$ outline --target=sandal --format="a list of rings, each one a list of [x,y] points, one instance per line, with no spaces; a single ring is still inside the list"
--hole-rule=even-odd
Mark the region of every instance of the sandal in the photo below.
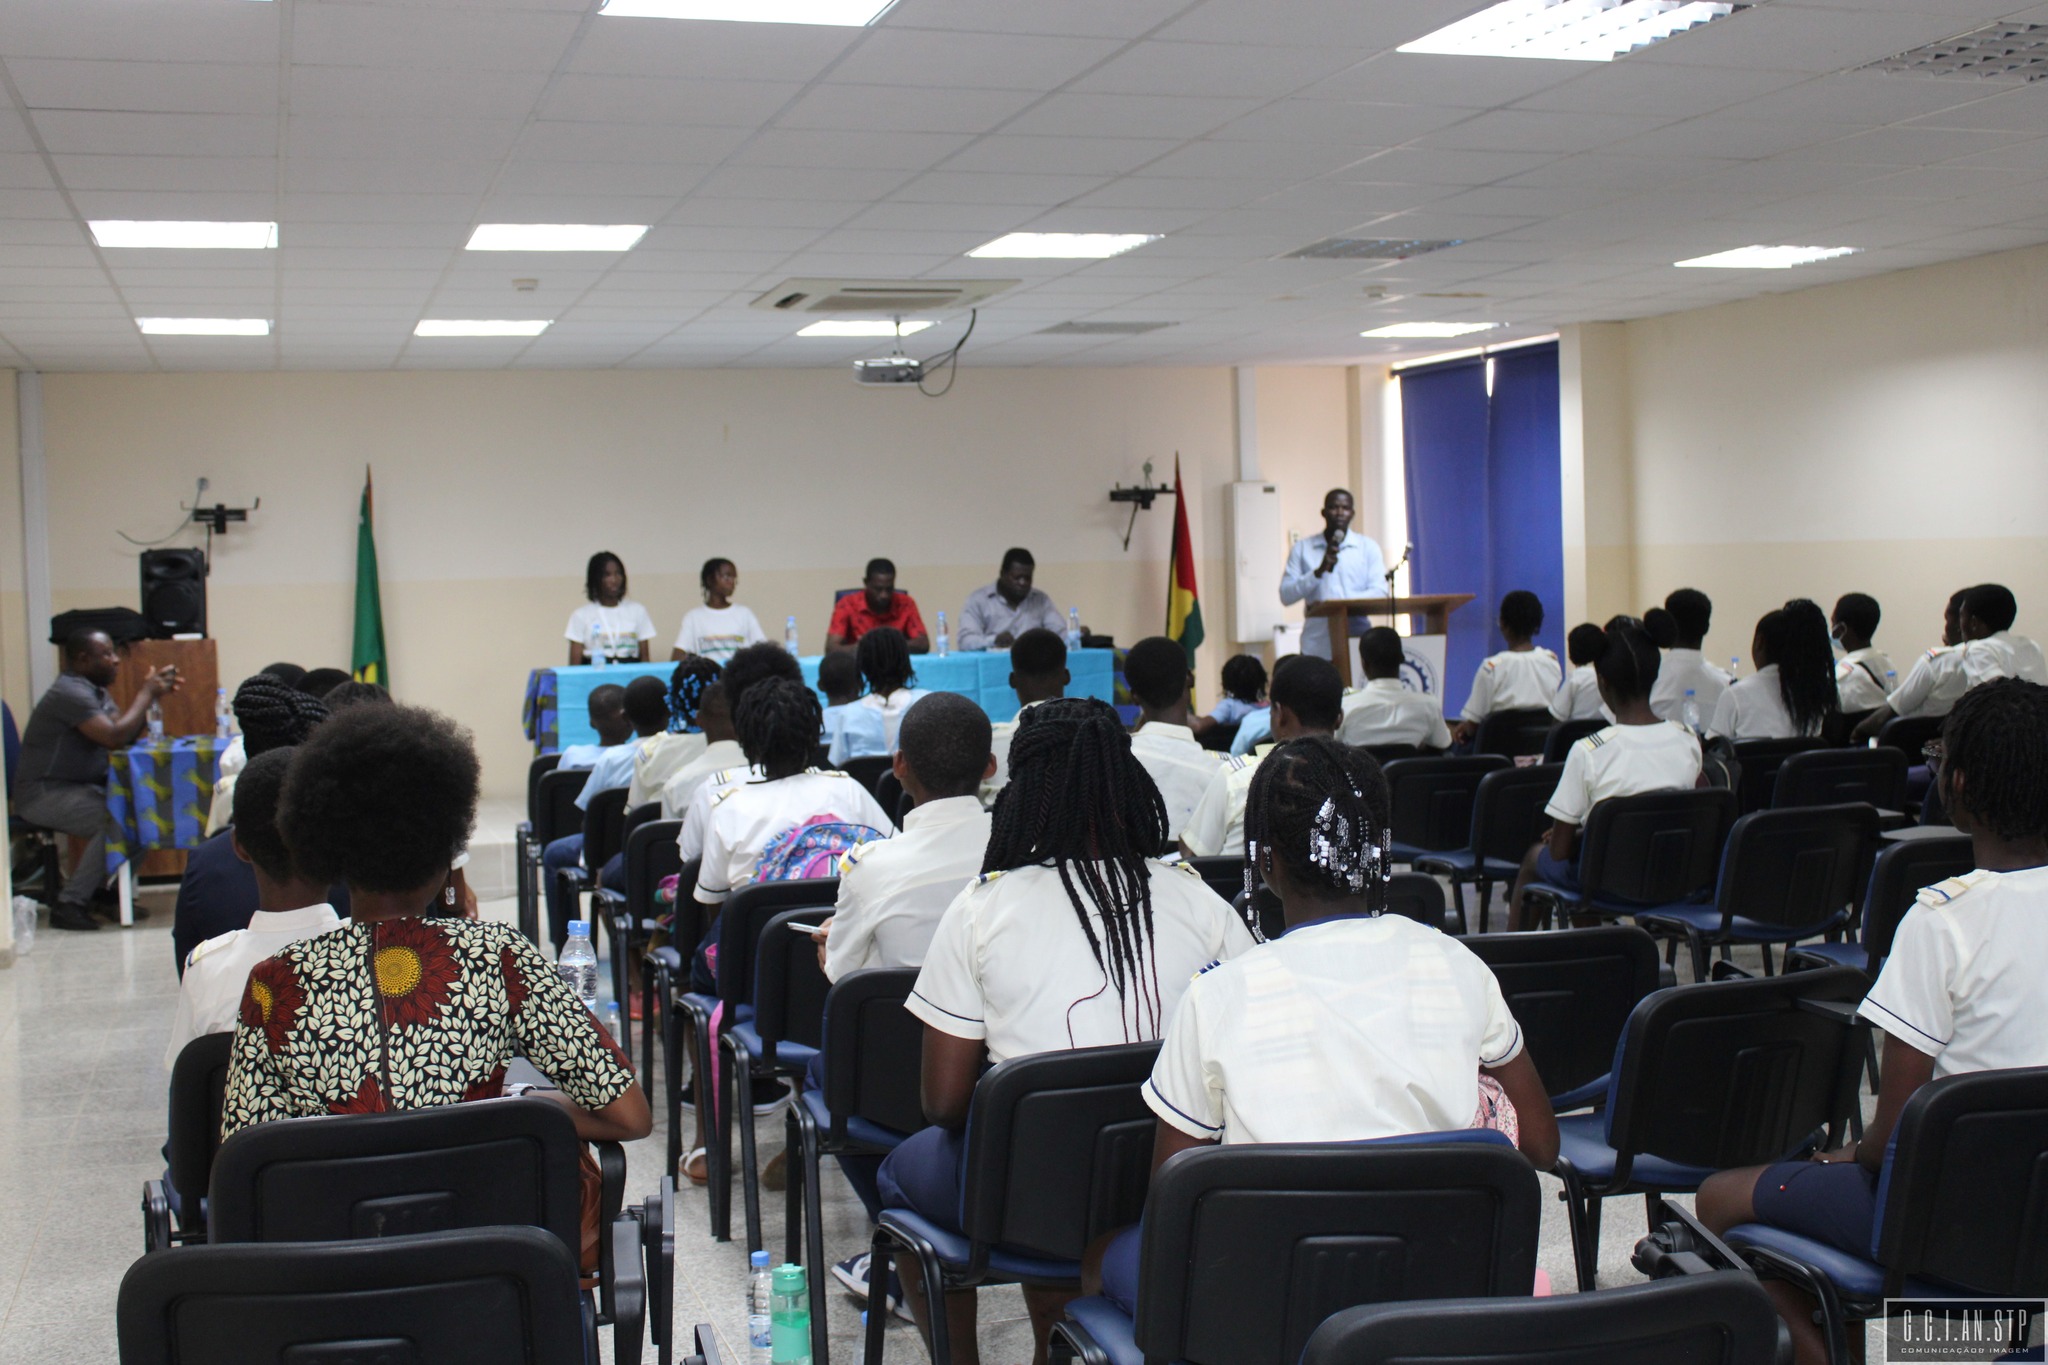
[[[695,1147],[684,1156],[681,1165],[681,1174],[694,1185],[701,1187],[708,1185],[708,1166],[706,1149],[702,1147]]]

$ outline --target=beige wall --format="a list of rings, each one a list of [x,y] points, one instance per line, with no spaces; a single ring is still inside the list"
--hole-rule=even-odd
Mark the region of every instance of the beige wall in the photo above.
[[[1088,624],[1127,643],[1163,627],[1172,500],[1141,514],[1127,554],[1120,544],[1128,509],[1106,500],[1112,482],[1135,483],[1146,460],[1167,480],[1180,453],[1211,636],[1197,668],[1203,699],[1215,696],[1227,600],[1223,486],[1235,477],[1232,377],[1227,369],[969,370],[946,399],[860,389],[841,371],[52,375],[44,381],[56,609],[136,601],[136,540],[162,537],[202,474],[213,481],[208,497],[263,508],[215,543],[209,606],[227,680],[274,660],[348,664],[357,501],[365,463],[374,464],[387,637],[399,695],[452,713],[476,731],[490,791],[516,792],[529,754],[517,718],[527,670],[563,657],[562,623],[580,598],[584,560],[597,547],[619,552],[663,636],[656,655],[664,658],[682,613],[697,602],[696,567],[712,553],[738,561],[744,600],[777,638],[784,615],[796,612],[806,651],[821,646],[833,589],[854,584],[868,555],[890,555],[928,617],[992,578],[1002,548],[1022,542],[1039,557],[1039,582],[1061,606],[1079,605]],[[1347,474],[1344,370],[1260,370],[1260,431],[1269,476],[1286,488],[1290,519]]]
[[[25,724],[29,704],[28,650],[46,634],[46,629],[32,633],[27,615],[23,552],[24,533],[17,409],[16,373],[0,369],[0,544],[7,548],[0,555],[0,693],[15,710],[18,723]]]

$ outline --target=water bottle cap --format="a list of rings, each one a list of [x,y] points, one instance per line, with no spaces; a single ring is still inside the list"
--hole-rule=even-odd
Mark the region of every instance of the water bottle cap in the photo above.
[[[774,1267],[772,1286],[775,1293],[782,1294],[803,1294],[807,1291],[806,1271],[802,1265],[792,1263]]]
[[[794,626],[796,622],[796,617],[793,615],[789,615],[786,619],[786,625]]]
[[[1686,689],[1684,695],[1689,698],[1697,695],[1695,689]]]
[[[765,1250],[757,1250],[750,1253],[750,1263],[753,1268],[759,1269],[768,1267],[770,1260],[770,1254]]]
[[[568,938],[573,939],[588,940],[592,929],[588,921],[573,920],[568,924]]]

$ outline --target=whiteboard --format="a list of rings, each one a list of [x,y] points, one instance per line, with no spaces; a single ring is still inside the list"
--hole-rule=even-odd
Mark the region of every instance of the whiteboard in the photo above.
[[[1229,501],[1233,581],[1231,641],[1240,644],[1264,644],[1274,640],[1277,628],[1299,619],[1298,609],[1283,608],[1278,596],[1289,545],[1284,529],[1278,490],[1275,484],[1254,481],[1231,483]]]

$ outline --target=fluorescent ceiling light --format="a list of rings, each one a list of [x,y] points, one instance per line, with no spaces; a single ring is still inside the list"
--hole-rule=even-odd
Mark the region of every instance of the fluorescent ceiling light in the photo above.
[[[1100,259],[1114,256],[1159,238],[1160,234],[1048,233],[1017,232],[1005,235],[967,253],[972,258],[1039,258]]]
[[[1486,9],[1398,48],[1400,52],[1608,62],[1680,32],[1726,16],[1745,6],[1723,0],[1502,0]]]
[[[596,252],[623,252],[634,246],[648,230],[646,225],[530,224],[487,224],[476,227],[465,249],[472,251]]]
[[[804,337],[880,337],[907,336],[924,330],[934,325],[933,321],[905,319],[900,324],[900,333],[896,322],[875,320],[821,320],[804,327],[796,335]]]
[[[1858,248],[1840,247],[1751,245],[1746,247],[1674,262],[1675,266],[1682,268],[1759,269],[1780,269],[1855,254]]]
[[[96,244],[104,249],[272,249],[278,246],[278,225],[274,222],[156,221],[145,220],[96,220],[88,223]]]
[[[1391,324],[1360,333],[1361,337],[1374,338],[1447,339],[1495,328],[1501,324],[1487,322],[1406,322]]]
[[[599,14],[616,17],[640,17],[856,27],[871,25],[893,7],[896,0],[605,0]]]
[[[189,318],[143,317],[136,320],[141,332],[148,335],[215,336],[261,337],[270,335],[271,323],[267,318]]]
[[[551,320],[537,320],[470,319],[466,320],[428,319],[417,322],[414,332],[415,337],[536,337],[551,325]]]

